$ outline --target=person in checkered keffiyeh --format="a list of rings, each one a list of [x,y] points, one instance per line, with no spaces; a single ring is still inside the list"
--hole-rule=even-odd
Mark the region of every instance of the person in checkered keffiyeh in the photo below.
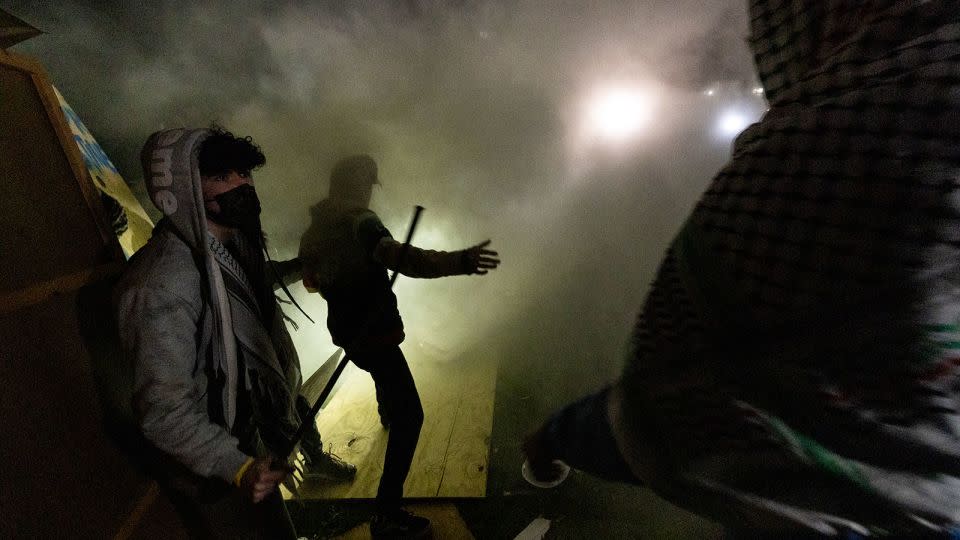
[[[601,477],[647,485],[669,501],[751,535],[796,534],[882,536],[957,534],[960,517],[960,104],[960,4],[954,1],[888,0],[753,0],[750,4],[750,44],[771,109],[737,138],[730,162],[719,172],[668,249],[636,324],[632,352],[618,382],[556,413],[523,445],[535,477],[546,481],[557,474],[550,462],[556,458]]]

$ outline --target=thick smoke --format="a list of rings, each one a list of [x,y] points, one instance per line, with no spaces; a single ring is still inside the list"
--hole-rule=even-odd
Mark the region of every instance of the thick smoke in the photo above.
[[[504,260],[501,269],[485,277],[398,282],[397,291],[411,340],[452,354],[499,355],[502,372],[500,394],[542,396],[541,409],[555,406],[617,375],[633,319],[667,243],[727,153],[730,140],[717,141],[712,132],[718,105],[702,94],[715,81],[733,81],[734,92],[752,88],[744,2],[676,0],[669,2],[363,2],[212,2],[199,5],[184,1],[157,3],[5,2],[3,7],[48,32],[16,48],[37,57],[136,190],[142,182],[136,156],[149,133],[164,127],[218,123],[237,133],[255,137],[269,161],[255,176],[274,258],[294,257],[309,206],[325,196],[330,164],[347,153],[367,152],[378,158],[383,184],[372,203],[394,235],[402,239],[414,204],[427,207],[415,243],[426,248],[455,249],[490,238]],[[613,82],[639,84],[651,92],[652,120],[635,141],[609,146],[582,136],[581,106],[594,86]],[[307,375],[334,350],[323,324],[326,309],[321,299],[295,287],[297,297],[318,322],[315,327],[293,312],[301,328],[295,335]]]

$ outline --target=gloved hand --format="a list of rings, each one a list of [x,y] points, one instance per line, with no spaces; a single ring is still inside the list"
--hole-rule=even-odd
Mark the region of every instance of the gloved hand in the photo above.
[[[485,241],[461,252],[461,258],[464,271],[463,274],[477,274],[482,275],[486,274],[489,270],[496,269],[501,262],[496,251],[485,249],[491,242],[489,239]]]

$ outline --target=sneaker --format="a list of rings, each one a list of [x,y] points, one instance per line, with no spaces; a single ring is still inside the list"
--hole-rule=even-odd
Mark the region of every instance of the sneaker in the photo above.
[[[535,481],[546,484],[562,481],[568,471],[564,471],[564,467],[560,465],[548,443],[544,432],[542,428],[529,436],[523,441],[522,449],[527,459],[526,464]]]
[[[431,537],[431,525],[429,519],[415,515],[401,509],[387,512],[377,512],[370,523],[371,538],[410,539],[423,539]]]
[[[332,453],[324,452],[318,459],[305,459],[304,476],[304,480],[317,477],[326,479],[340,481],[349,481],[355,478],[357,470],[355,466],[344,461],[338,456]]]

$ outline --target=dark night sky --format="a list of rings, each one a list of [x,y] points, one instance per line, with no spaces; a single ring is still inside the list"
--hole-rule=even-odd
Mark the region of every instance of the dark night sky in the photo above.
[[[164,127],[218,123],[261,144],[269,161],[255,176],[276,258],[292,257],[310,205],[325,196],[329,166],[346,153],[369,152],[378,159],[384,184],[372,203],[394,235],[402,238],[414,203],[427,207],[415,244],[428,248],[453,250],[489,237],[503,257],[503,267],[489,276],[398,282],[397,290],[411,339],[454,353],[470,350],[501,354],[501,368],[516,375],[513,391],[538,394],[540,388],[552,388],[541,405],[554,406],[616,375],[633,320],[666,245],[727,153],[735,130],[762,112],[762,100],[753,94],[752,62],[746,46],[746,8],[743,0],[599,2],[323,2],[157,2],[49,2],[0,0],[0,6],[47,32],[12,49],[41,59],[54,81],[136,190],[141,178],[136,156],[149,133]],[[296,290],[319,325],[304,324],[295,336],[307,374],[334,350],[324,329],[325,304]]]

